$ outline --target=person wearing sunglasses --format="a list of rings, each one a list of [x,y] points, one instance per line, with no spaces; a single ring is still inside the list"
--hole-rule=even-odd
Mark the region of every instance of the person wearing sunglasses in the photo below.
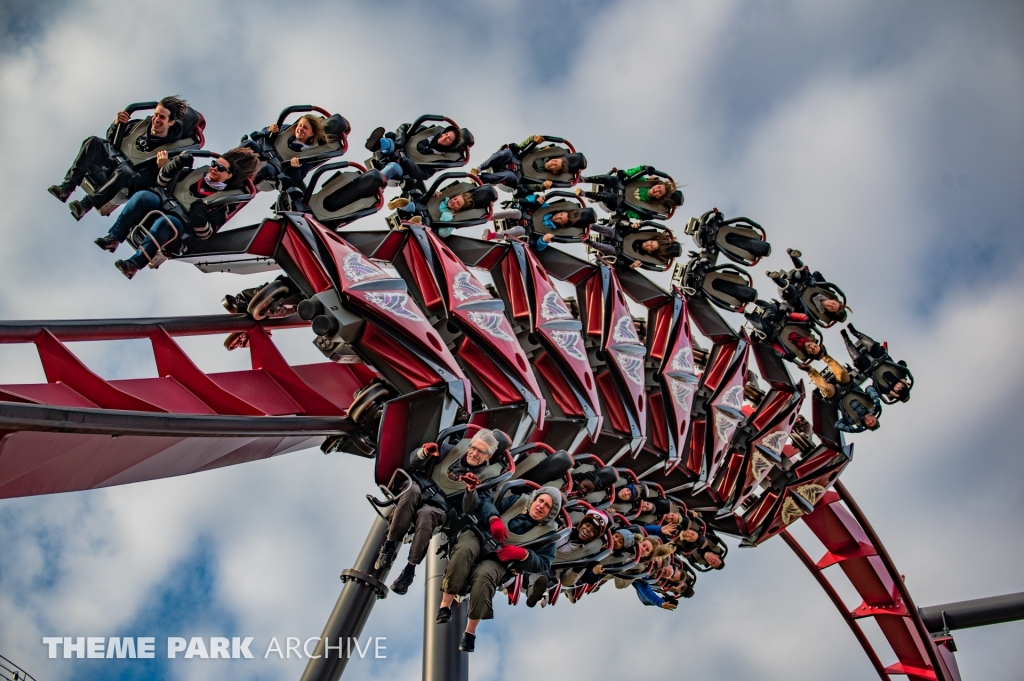
[[[204,199],[223,191],[242,188],[256,172],[260,163],[256,154],[247,148],[237,148],[212,159],[208,169],[198,181],[188,187],[188,193],[195,199],[186,208],[168,194],[176,181],[191,172],[193,156],[186,152],[177,156],[164,165],[157,177],[158,190],[138,191],[126,204],[106,236],[96,239],[95,243],[101,248],[113,253],[127,237],[131,229],[144,220],[151,211],[159,210],[164,214],[156,218],[140,248],[131,258],[115,262],[116,267],[129,279],[156,257],[160,249],[193,238],[204,240],[213,235],[227,220],[229,206],[210,207]]]

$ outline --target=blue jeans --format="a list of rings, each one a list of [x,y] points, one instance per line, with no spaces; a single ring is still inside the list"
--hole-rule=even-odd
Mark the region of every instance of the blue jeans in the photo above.
[[[395,141],[389,138],[385,137],[380,139],[379,144],[379,151],[382,155],[387,156],[392,154],[395,150]]]
[[[133,195],[125,205],[109,231],[108,237],[123,243],[132,228],[141,222],[150,211],[159,209],[161,205],[161,197],[150,191],[141,191]],[[154,257],[159,251],[153,237],[161,244],[166,244],[174,235],[176,230],[178,234],[182,234],[182,224],[176,217],[168,216],[169,221],[159,217],[155,221],[139,250],[128,260],[140,268],[147,265],[149,261],[146,256]]]
[[[380,171],[388,181],[394,178],[403,178],[404,172],[399,163],[395,162],[390,162]]]

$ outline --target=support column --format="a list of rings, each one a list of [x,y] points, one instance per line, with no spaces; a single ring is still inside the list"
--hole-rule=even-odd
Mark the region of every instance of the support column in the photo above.
[[[447,564],[446,560],[436,554],[440,544],[440,535],[435,535],[431,542],[426,561],[427,565],[425,584],[423,654],[422,681],[468,681],[469,663],[468,655],[458,649],[466,623],[466,604],[457,601],[452,604],[452,621],[446,625],[439,625],[435,623],[436,614],[441,602],[441,583]]]
[[[345,654],[349,638],[358,638],[377,599],[386,597],[388,589],[384,582],[388,571],[376,571],[374,565],[380,548],[385,538],[389,523],[377,516],[353,568],[344,571],[341,576],[344,586],[314,652],[314,657],[309,660],[300,681],[337,681],[341,676],[348,661]],[[331,643],[330,655],[324,655],[325,639]],[[334,646],[339,645],[339,638],[343,647],[340,651]]]

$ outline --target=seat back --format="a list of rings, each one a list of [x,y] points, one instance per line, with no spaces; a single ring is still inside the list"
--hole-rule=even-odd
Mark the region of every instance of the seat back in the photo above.
[[[627,182],[625,186],[624,204],[628,207],[641,212],[649,214],[655,219],[668,219],[673,214],[675,207],[666,197],[660,201],[648,202],[640,201],[635,194],[638,189],[649,188],[663,181],[658,179],[638,178]]]
[[[346,221],[361,217],[369,212],[374,212],[380,202],[383,188],[383,183],[375,194],[360,198],[335,210],[328,210],[324,205],[326,200],[332,195],[340,191],[365,174],[362,170],[353,169],[348,171],[339,171],[323,184],[319,190],[311,196],[308,202],[309,207],[316,219],[325,224]]]
[[[186,176],[178,181],[174,187],[173,196],[183,207],[187,213],[190,205],[199,199],[188,190],[198,183],[208,170],[210,166],[204,166],[193,170]],[[207,204],[218,205],[246,202],[251,199],[251,195],[243,188],[237,189],[225,189],[204,198]]]
[[[440,205],[443,200],[455,195],[476,189],[478,185],[472,182],[464,181],[459,181],[451,184],[440,191],[438,195],[430,197],[427,202],[427,209],[432,221],[442,225],[456,227],[472,224],[477,224],[488,216],[490,211],[490,205],[482,207],[476,207],[455,213],[455,219],[447,224],[440,221],[441,216]]]
[[[808,355],[797,345],[793,342],[789,340],[789,335],[794,332],[798,334],[809,338],[815,342],[820,343],[819,338],[810,330],[804,327],[792,324],[785,324],[781,329],[779,333],[778,342],[793,354],[797,358],[800,363],[804,363],[809,362],[812,358]]]
[[[136,141],[149,129],[151,117],[147,117],[123,137],[119,151],[134,165],[155,158],[159,151],[173,151],[198,146],[197,142],[191,137],[187,135],[172,143],[160,146],[150,151],[141,151],[136,146]]]
[[[567,199],[560,199],[534,211],[531,217],[533,230],[540,235],[553,234],[558,240],[575,241],[588,232],[589,227],[565,226],[553,230],[544,224],[543,220],[545,216],[562,211],[571,211],[581,208],[581,204]]]
[[[405,155],[416,163],[427,164],[434,164],[441,162],[448,164],[460,162],[463,158],[461,152],[457,150],[436,154],[420,154],[417,149],[417,143],[443,131],[448,126],[433,125],[415,132],[408,137],[405,146]]]
[[[865,406],[869,413],[873,413],[874,409],[874,404],[870,397],[863,391],[856,389],[850,391],[841,398],[840,407],[844,414],[844,419],[848,421],[853,425],[857,426],[861,425],[861,419],[852,407],[856,401]]]
[[[913,383],[909,378],[909,371],[904,367],[891,361],[883,361],[873,370],[872,375],[873,379],[877,386],[879,393],[884,394],[890,392],[899,380],[904,380],[908,383]]]
[[[471,438],[463,438],[445,455],[443,459],[435,464],[431,474],[431,479],[446,496],[452,496],[466,491],[466,484],[459,480],[452,480],[448,475],[449,469],[459,461],[466,453],[472,440]],[[503,474],[505,470],[504,459],[490,463],[476,474],[482,485]]]
[[[839,302],[843,302],[835,293],[825,288],[818,286],[812,285],[806,287],[801,294],[801,301],[805,308],[807,313],[811,316],[820,324],[827,327],[833,325],[836,321],[827,316],[825,312],[819,306],[815,299],[819,295]],[[846,318],[844,316],[839,321]]]
[[[333,155],[342,148],[342,143],[337,135],[329,135],[327,143],[313,146],[308,149],[297,152],[289,148],[288,141],[293,135],[294,123],[279,131],[273,143],[274,149],[283,161],[288,162],[293,158],[304,159],[316,156],[327,155]],[[344,120],[339,114],[335,114],[328,119],[322,116],[316,117],[329,129],[338,128],[337,124],[332,125],[336,119]]]
[[[525,533],[519,534],[509,531],[509,538],[504,542],[506,545],[525,546],[536,543],[558,532],[559,528],[557,521],[553,520],[535,525]],[[500,515],[507,528],[510,520],[527,511],[529,503],[530,489],[527,493],[523,493],[505,512]]]
[[[657,238],[660,230],[652,229],[639,229],[628,234],[623,238],[622,249],[622,254],[624,257],[657,267],[663,269],[668,267],[671,261],[668,263],[653,255],[645,252],[637,252],[634,246],[649,240]]]
[[[770,252],[770,246],[764,239],[760,232],[748,226],[740,224],[727,224],[720,227],[716,236],[716,244],[720,250],[732,259],[750,265],[755,263],[762,257],[767,256]],[[749,240],[757,244],[743,244],[742,240]]]
[[[560,158],[569,154],[569,150],[564,147],[550,145],[534,149],[522,157],[522,173],[524,178],[535,183],[542,183],[547,180],[554,183],[571,184],[575,178],[575,173],[570,171],[556,174],[548,172],[547,170],[539,171],[533,167],[534,161],[541,159],[545,161],[552,158]]]
[[[535,452],[517,463],[514,478],[528,480],[542,486],[550,485],[557,488],[561,487],[565,474],[572,468],[573,460],[567,452],[561,450],[552,454],[543,451]]]
[[[756,300],[757,292],[749,287],[749,281],[741,275],[735,272],[727,270],[709,271],[704,278],[702,289],[707,296],[720,305],[736,310],[742,309],[746,303]],[[727,284],[729,284],[744,288],[737,290]]]

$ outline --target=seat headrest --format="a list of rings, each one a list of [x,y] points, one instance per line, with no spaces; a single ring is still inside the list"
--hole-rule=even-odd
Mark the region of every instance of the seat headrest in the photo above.
[[[486,205],[493,203],[498,197],[497,190],[491,185],[479,186],[469,192],[472,199],[474,208],[481,208]]]
[[[339,114],[334,114],[325,120],[324,125],[324,129],[327,135],[339,138],[346,135],[351,131],[351,127],[348,121]]]
[[[469,129],[465,128],[461,128],[461,134],[463,142],[462,146],[466,148],[472,147],[475,143],[475,138]]]
[[[654,509],[655,514],[659,516],[667,514],[671,511],[671,504],[670,500],[662,498],[657,498],[652,501],[655,511]]]
[[[668,200],[677,207],[682,206],[684,202],[684,198],[683,194],[681,190],[677,190],[668,196]]]
[[[579,211],[579,216],[573,224],[573,227],[581,228],[586,227],[595,223],[597,219],[597,215],[593,208],[584,208]]]
[[[595,477],[596,487],[599,489],[606,489],[614,484],[619,475],[612,466],[607,466],[597,470],[595,473]]]
[[[492,455],[492,460],[496,460],[505,455],[505,454],[511,446],[511,439],[505,432],[494,428],[492,432],[498,444],[497,447]]]
[[[585,156],[580,153],[572,153],[563,157],[567,165],[569,171],[573,173],[585,169],[587,166],[587,162]]]
[[[192,108],[187,106],[178,121],[182,128],[182,137],[191,137],[196,128],[204,119],[202,114]]]
[[[669,258],[676,258],[681,256],[682,252],[682,245],[678,242],[672,242],[665,247],[665,255]]]

